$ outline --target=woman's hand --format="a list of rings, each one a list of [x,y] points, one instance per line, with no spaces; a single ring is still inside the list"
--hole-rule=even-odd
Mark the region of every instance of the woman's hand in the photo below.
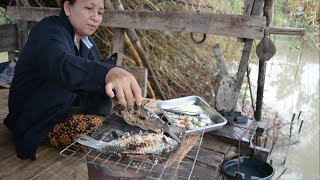
[[[116,94],[116,96],[118,100],[121,105],[129,108],[133,108],[135,103],[138,107],[139,106],[141,105],[142,99],[141,90],[134,76],[132,75],[128,72],[120,68],[116,67],[113,67],[107,74],[105,78],[106,85],[105,87],[106,93],[109,97],[113,98]]]

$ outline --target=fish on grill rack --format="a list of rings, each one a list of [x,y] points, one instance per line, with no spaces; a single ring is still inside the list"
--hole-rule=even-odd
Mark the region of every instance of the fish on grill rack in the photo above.
[[[129,109],[124,107],[120,105],[118,105],[113,108],[114,112],[115,110],[116,115],[122,118],[129,124],[133,126],[137,126],[145,130],[151,130],[158,133],[162,132],[162,129],[165,123],[158,115],[146,107],[144,106],[134,109]]]
[[[140,133],[132,135],[127,137],[123,137],[107,142],[100,140],[96,140],[86,135],[82,135],[75,141],[82,145],[95,149],[100,152],[104,153],[113,154],[117,155],[121,157],[126,154],[141,155],[151,154],[155,155],[159,155],[170,152],[178,148],[179,145],[178,142],[171,138],[166,136],[160,132],[160,134],[156,133],[151,133],[143,132],[145,133]]]
[[[183,139],[185,134],[184,130],[175,126],[170,125],[162,120],[157,114],[144,105],[138,108],[134,109],[128,109],[120,105],[118,105],[113,108],[114,112],[115,111],[116,115],[120,117],[124,120],[129,124],[133,126],[137,126],[145,130],[152,130],[153,132],[160,133],[166,133],[170,135],[173,139],[179,143],[181,143],[181,139]]]

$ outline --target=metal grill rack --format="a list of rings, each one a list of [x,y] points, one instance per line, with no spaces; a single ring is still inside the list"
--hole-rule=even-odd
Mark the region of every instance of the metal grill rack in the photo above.
[[[146,158],[142,159],[137,159],[125,157],[120,157],[116,155],[103,153],[91,148],[85,147],[78,143],[74,142],[60,152],[60,155],[76,160],[89,162],[90,163],[94,163],[106,168],[110,169],[111,167],[117,171],[124,172],[133,176],[140,177],[147,179],[192,179],[192,175],[194,167],[195,166],[205,130],[204,127],[202,134],[196,134],[188,136],[183,141],[184,147],[190,147],[188,148],[179,148],[171,153],[162,155],[154,161]],[[93,131],[91,137],[96,137],[97,133]],[[110,119],[107,116],[106,119]]]

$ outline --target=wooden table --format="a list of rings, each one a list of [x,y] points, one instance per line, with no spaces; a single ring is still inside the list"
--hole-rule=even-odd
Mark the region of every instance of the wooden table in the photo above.
[[[0,156],[0,179],[22,179],[26,178],[31,179],[87,179],[89,174],[89,179],[101,179],[111,172],[115,172],[96,163],[85,162],[63,157],[59,155],[59,150],[50,147],[40,146],[37,155],[37,161],[32,161],[28,160],[22,161],[16,157],[12,135],[1,123],[0,126]],[[221,177],[219,170],[224,160],[236,155],[236,148],[238,144],[237,134],[239,133],[239,129],[244,129],[240,126],[246,126],[247,124],[240,124],[232,126],[226,125],[222,129],[209,133],[205,133],[203,139],[192,175],[191,179],[218,179]],[[178,150],[176,154],[181,154],[182,156],[177,156],[172,160],[179,161],[183,157],[182,161],[189,162],[193,161],[194,157],[185,154],[192,145],[194,143],[199,139],[197,138],[193,138],[185,142],[180,151]],[[8,112],[7,106],[8,94],[8,89],[0,89],[0,102],[1,108],[0,117],[1,121],[4,119]],[[132,172],[127,174],[126,178],[135,179],[131,177],[140,178],[135,172]],[[250,139],[250,135],[245,137],[242,143],[248,148],[250,143],[246,140]],[[114,179],[124,179],[122,173],[114,174]],[[152,101],[150,106],[155,107],[155,101]],[[262,128],[265,128],[260,125],[257,125],[257,129]],[[254,132],[253,128],[250,132]]]

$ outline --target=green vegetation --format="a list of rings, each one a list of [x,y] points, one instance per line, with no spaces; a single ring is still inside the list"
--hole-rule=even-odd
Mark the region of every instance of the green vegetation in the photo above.
[[[5,9],[1,7],[0,8],[0,25],[3,24],[10,24],[14,21],[9,19],[5,16]]]
[[[281,37],[277,36],[276,38],[282,39],[288,41],[292,47],[308,50],[306,49],[320,49],[320,41],[319,37],[320,33],[320,21],[319,0],[304,0],[300,1],[294,0],[276,0],[275,3],[275,11],[273,23],[274,26],[289,27],[306,28],[306,35],[300,39],[300,37],[288,36]]]

